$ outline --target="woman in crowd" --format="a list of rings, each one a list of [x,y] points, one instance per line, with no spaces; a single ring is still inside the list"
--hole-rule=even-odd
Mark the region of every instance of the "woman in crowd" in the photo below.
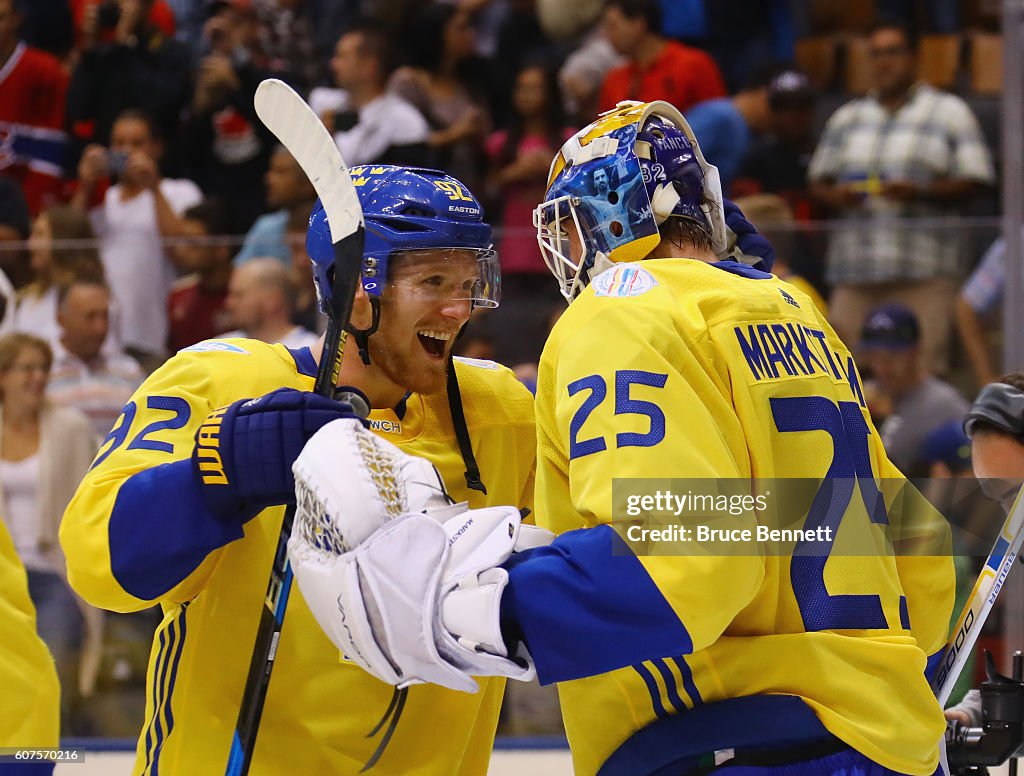
[[[55,342],[60,334],[56,318],[58,288],[74,279],[84,277],[101,279],[103,275],[102,265],[94,243],[95,237],[87,215],[67,205],[55,205],[42,212],[34,221],[29,242],[33,280],[19,292],[13,326],[13,330],[34,334],[50,342]],[[63,246],[62,241],[75,241]]]
[[[36,608],[39,633],[52,652],[63,684],[62,717],[67,721],[75,698],[88,696],[92,692],[99,663],[102,622],[99,611],[86,606],[72,592],[66,581],[65,565],[57,538],[60,519],[78,484],[90,466],[98,446],[91,423],[77,410],[50,404],[44,396],[53,354],[48,344],[40,338],[24,333],[13,333],[0,337],[0,508],[16,550],[27,570],[29,594]]]

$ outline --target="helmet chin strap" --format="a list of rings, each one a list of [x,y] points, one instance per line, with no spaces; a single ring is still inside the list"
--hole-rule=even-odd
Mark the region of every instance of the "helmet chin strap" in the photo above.
[[[344,329],[352,335],[356,343],[360,357],[364,365],[371,366],[371,361],[368,348],[369,337],[376,332],[379,326],[380,318],[380,300],[377,296],[368,295],[369,300],[371,307],[371,325],[365,329],[360,329],[353,327],[350,321]]]

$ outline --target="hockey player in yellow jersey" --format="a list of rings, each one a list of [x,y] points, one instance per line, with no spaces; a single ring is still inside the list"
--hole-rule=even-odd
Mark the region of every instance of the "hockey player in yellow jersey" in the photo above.
[[[704,161],[689,126],[669,104],[625,104],[568,140],[553,164],[546,199],[535,211],[542,251],[570,304],[545,347],[538,378],[538,522],[560,534],[609,522],[612,478],[660,477],[764,479],[815,478],[823,483],[804,525],[867,532],[887,519],[877,488],[902,477],[889,462],[870,419],[851,354],[807,297],[760,267],[717,259],[724,233],[717,172]],[[639,557],[642,570],[619,606],[653,625],[646,643],[606,663],[620,670],[594,676],[602,660],[570,670],[580,679],[559,685],[564,716],[579,773],[653,773],[673,761],[723,763],[729,773],[823,773],[933,773],[944,721],[925,677],[945,643],[954,583],[951,557],[877,555],[793,557],[767,553],[722,557]],[[618,171],[619,218],[629,221],[632,240],[619,239],[615,221],[592,222],[578,176],[598,166]],[[534,635],[543,633],[544,620],[526,606],[515,614],[542,681],[546,676]],[[942,520],[907,489],[904,510],[918,510],[943,534]],[[534,588],[513,574],[510,585],[519,603]],[[635,603],[642,586],[654,586],[648,603]],[[606,649],[624,637],[609,630]]]
[[[345,561],[402,582],[403,598],[374,593],[338,598],[333,617],[370,624],[357,648],[383,651],[402,674],[455,687],[450,671],[490,676],[494,660],[532,660],[541,683],[557,682],[577,776],[661,776],[703,773],[860,776],[895,773],[923,776],[935,772],[945,724],[927,679],[945,643],[955,583],[944,519],[906,487],[888,459],[870,420],[853,357],[805,294],[770,274],[771,248],[722,197],[715,168],[705,162],[682,115],[667,103],[628,103],[605,115],[567,141],[552,165],[546,199],[536,210],[540,246],[570,305],[554,328],[540,360],[536,404],[538,444],[536,522],[559,535],[551,545],[521,552],[484,571],[446,571],[416,588],[400,551],[389,558],[386,547],[431,533],[415,516],[369,538]],[[813,483],[801,512],[784,500],[774,510],[817,536],[820,544],[739,552],[645,553],[617,532],[612,485],[643,478],[729,483]],[[419,595],[423,620],[401,637],[382,627]],[[761,527],[750,505],[715,524],[741,530]],[[834,534],[862,537],[870,551],[840,552]],[[743,258],[720,260],[732,230]],[[475,616],[464,606],[468,593],[487,590]],[[611,187],[594,191],[594,170],[605,170]],[[339,511],[334,518],[344,531],[354,518]],[[391,667],[375,668],[368,659],[366,669],[386,679]],[[348,631],[335,641],[350,650]]]
[[[111,431],[64,517],[60,535],[74,589],[94,606],[128,612],[159,603],[165,616],[154,637],[148,680],[146,716],[137,747],[134,774],[207,774],[224,773],[285,502],[295,501],[291,465],[308,438],[328,421],[353,416],[351,406],[311,393],[323,339],[316,348],[295,350],[250,340],[211,340],[181,351],[140,387]],[[370,428],[406,452],[423,456],[435,465],[454,497],[475,506],[532,503],[535,452],[532,397],[507,369],[490,362],[451,360],[451,349],[473,306],[497,304],[497,260],[480,205],[460,182],[438,171],[380,166],[352,169],[367,228],[362,280],[350,324],[357,348],[346,347],[339,382],[367,396]],[[251,774],[355,774],[375,760],[371,773],[434,776],[486,774],[505,680],[488,679],[474,696],[430,685],[410,689],[401,717],[375,729],[388,711],[394,689],[343,661],[313,618],[300,592],[293,588],[252,761]],[[325,212],[318,203],[311,218],[307,242],[322,308],[329,306],[333,252]],[[344,483],[346,471],[332,473]]]
[[[55,749],[59,743],[60,689],[53,658],[37,632],[35,610],[29,595],[25,568],[15,551],[15,546],[4,522],[0,520],[0,617],[4,623],[4,636],[0,645],[0,687],[4,687],[4,697],[0,704],[0,749]],[[42,776],[53,772],[53,763],[31,763],[0,759],[0,774],[35,774]]]

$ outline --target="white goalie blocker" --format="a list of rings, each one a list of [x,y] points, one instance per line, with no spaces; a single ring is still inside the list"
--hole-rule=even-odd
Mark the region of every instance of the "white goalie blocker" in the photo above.
[[[509,577],[499,565],[517,551],[551,542],[550,532],[521,524],[520,510],[512,506],[470,510],[465,502],[452,504],[439,474],[427,460],[406,454],[353,419],[330,422],[310,439],[293,466],[296,484],[297,509],[288,553],[299,588],[321,628],[346,657],[382,681],[400,688],[427,682],[471,693],[479,688],[472,676],[501,676],[528,681],[536,675],[526,650],[510,655],[500,632],[500,599]]]

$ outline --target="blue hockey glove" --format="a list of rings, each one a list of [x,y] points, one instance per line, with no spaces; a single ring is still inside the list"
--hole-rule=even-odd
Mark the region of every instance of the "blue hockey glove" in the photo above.
[[[215,516],[244,523],[269,506],[295,503],[292,465],[310,437],[328,422],[343,418],[363,419],[349,404],[309,392],[282,388],[255,399],[243,399],[212,412],[198,431],[192,457],[193,469],[201,486],[204,499]]]
[[[732,258],[766,272],[771,272],[775,257],[775,251],[770,242],[749,222],[736,204],[728,200],[723,200],[724,219],[727,229],[731,233],[727,252]],[[736,239],[731,239],[734,234]]]

